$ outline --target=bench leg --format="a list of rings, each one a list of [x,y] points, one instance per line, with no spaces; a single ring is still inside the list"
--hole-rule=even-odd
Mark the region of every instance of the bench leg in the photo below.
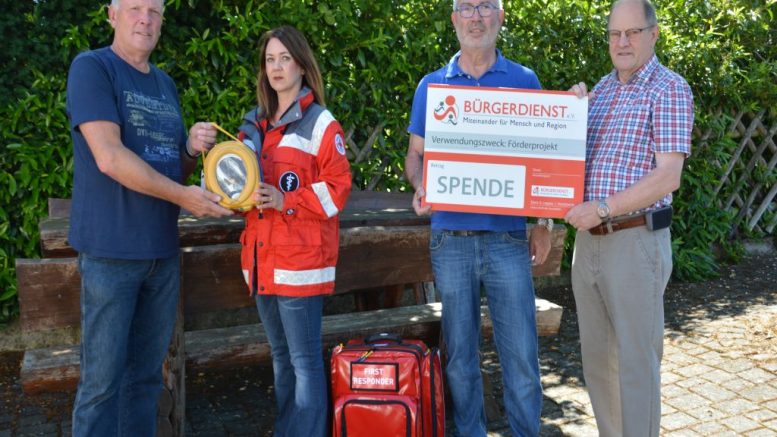
[[[424,304],[432,303],[436,303],[437,301],[435,289],[435,285],[433,281],[428,281],[430,282],[417,283],[416,286],[420,286],[420,291],[422,294],[423,302],[419,302]]]
[[[354,303],[357,311],[369,311],[386,308],[394,308],[399,307],[407,284],[396,285],[357,290],[354,292]],[[382,295],[382,304],[381,302]]]
[[[383,295],[383,304],[382,308],[395,308],[400,306],[401,300],[404,294],[406,284],[398,284],[400,285],[389,286],[384,288]]]
[[[185,355],[183,304],[183,296],[179,294],[179,301],[173,335],[163,366],[163,381],[164,385],[158,401],[157,418],[157,437],[183,437],[185,429]]]

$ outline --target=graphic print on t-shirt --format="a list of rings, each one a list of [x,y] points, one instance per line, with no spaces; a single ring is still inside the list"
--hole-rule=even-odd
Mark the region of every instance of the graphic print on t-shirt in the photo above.
[[[124,103],[129,113],[127,129],[132,129],[137,137],[145,145],[138,153],[142,159],[158,169],[165,167],[157,166],[153,163],[161,164],[177,160],[179,155],[179,151],[176,138],[170,135],[176,132],[180,119],[176,106],[164,100],[159,98],[141,94],[135,91],[127,90],[124,94]]]

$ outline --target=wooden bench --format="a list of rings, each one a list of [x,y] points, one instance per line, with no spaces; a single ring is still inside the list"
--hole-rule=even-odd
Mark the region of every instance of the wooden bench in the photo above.
[[[239,265],[240,246],[236,243],[243,226],[242,218],[204,219],[182,216],[179,222],[182,251],[182,302],[179,320],[180,330],[184,328],[179,353],[191,368],[218,367],[270,362],[269,345],[256,315],[255,302],[248,295]],[[433,281],[428,248],[429,233],[428,218],[416,216],[410,207],[410,196],[405,194],[354,192],[341,216],[340,256],[337,267],[336,295],[364,290],[358,294],[373,294],[382,288],[405,289],[413,285]],[[80,322],[79,298],[80,280],[74,251],[67,243],[69,201],[50,201],[50,217],[40,223],[42,259],[17,259],[16,264],[20,305],[20,320],[23,333],[77,330]],[[415,305],[325,316],[323,322],[323,342],[326,349],[350,338],[383,331],[392,331],[436,343],[439,333],[440,303],[424,303],[426,295],[415,286]],[[21,371],[22,386],[26,393],[74,389],[78,379],[78,345],[59,345],[25,351]],[[558,331],[562,310],[559,306],[537,298],[537,321],[539,335],[553,335]],[[551,254],[546,264],[534,268],[534,276],[558,275],[565,234],[564,226],[556,226],[553,233]],[[482,310],[485,336],[491,332],[486,306]]]

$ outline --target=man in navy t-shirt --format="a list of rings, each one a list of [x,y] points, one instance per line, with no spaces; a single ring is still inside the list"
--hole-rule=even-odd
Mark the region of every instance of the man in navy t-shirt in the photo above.
[[[232,212],[218,205],[219,195],[181,184],[195,167],[197,155],[215,144],[216,130],[208,123],[196,123],[186,134],[175,86],[171,78],[148,61],[160,35],[163,11],[163,0],[113,0],[108,11],[109,22],[115,30],[112,46],[79,54],[70,65],[67,88],[67,107],[74,147],[74,183],[69,242],[79,253],[79,269],[81,276],[81,326],[82,332],[80,378],[73,414],[73,436],[129,435],[155,435],[157,399],[162,386],[161,367],[172,334],[179,291],[179,271],[177,217],[181,206],[197,216],[227,216]]]
[[[453,418],[458,436],[486,436],[482,383],[479,365],[480,299],[481,286],[485,286],[497,350],[503,373],[505,408],[513,436],[538,436],[542,397],[539,374],[534,294],[531,272],[532,258],[537,265],[544,262],[550,250],[550,227],[536,226],[527,240],[525,217],[437,211],[431,217],[432,233],[430,247],[435,283],[443,304],[442,325],[447,351],[446,376],[453,400]],[[413,207],[419,215],[430,213],[430,207],[420,204],[425,194],[423,187],[423,162],[427,90],[429,84],[540,89],[540,83],[533,71],[507,59],[496,48],[496,40],[504,19],[504,11],[499,0],[484,1],[454,0],[451,18],[461,47],[446,66],[424,77],[418,85],[414,98],[409,128],[410,140],[406,161],[406,176],[415,189]]]

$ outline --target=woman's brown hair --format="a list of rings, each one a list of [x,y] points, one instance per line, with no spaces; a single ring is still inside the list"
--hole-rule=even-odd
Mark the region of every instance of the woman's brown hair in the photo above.
[[[314,95],[314,99],[320,106],[325,106],[323,82],[319,67],[311,49],[304,35],[298,30],[291,26],[281,26],[264,33],[260,41],[260,54],[259,70],[257,76],[257,101],[262,117],[273,117],[278,109],[279,102],[277,94],[270,84],[267,76],[265,56],[268,42],[273,38],[277,38],[286,48],[294,60],[300,67],[303,73],[301,86],[310,88]]]

